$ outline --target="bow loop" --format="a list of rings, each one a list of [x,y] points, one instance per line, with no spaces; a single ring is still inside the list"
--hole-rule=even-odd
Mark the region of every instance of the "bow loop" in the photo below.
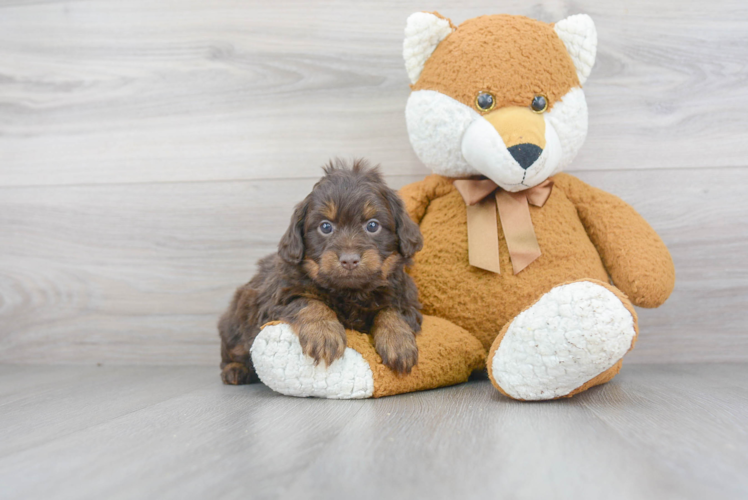
[[[499,186],[496,183],[489,179],[472,180],[466,179],[458,179],[453,181],[453,185],[457,188],[467,205],[471,206],[480,202],[490,194],[497,190]]]
[[[529,203],[530,204],[537,207],[543,207],[549,197],[550,197],[554,183],[552,179],[548,179],[533,188],[520,192],[525,194]]]

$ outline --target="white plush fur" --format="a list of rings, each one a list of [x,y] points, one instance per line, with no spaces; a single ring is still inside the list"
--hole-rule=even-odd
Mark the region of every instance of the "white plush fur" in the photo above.
[[[284,395],[300,397],[315,397],[333,399],[359,399],[371,397],[374,389],[373,374],[369,365],[357,351],[347,347],[343,357],[333,362],[329,367],[322,363],[315,365],[313,359],[303,354],[298,338],[288,324],[277,324],[265,327],[256,338],[250,350],[253,364],[261,381],[271,389]]]
[[[476,111],[444,94],[429,89],[411,92],[406,105],[406,123],[411,144],[420,160],[435,173],[450,177],[474,175],[477,171],[463,158],[461,144],[463,135],[468,126],[474,121],[482,118]]]
[[[444,94],[430,90],[412,91],[406,106],[406,120],[411,144],[421,161],[435,173],[450,177],[462,177],[474,175],[485,175],[506,190],[514,192],[532,187],[564,169],[574,158],[583,145],[587,132],[587,106],[582,88],[573,88],[544,115],[546,147],[538,160],[527,170],[522,169],[509,153],[502,139],[494,127],[473,109]]]
[[[426,61],[431,55],[439,43],[451,33],[452,29],[448,20],[440,18],[432,14],[424,12],[418,12],[409,16],[406,24],[403,48],[403,55],[408,75],[412,84],[419,78]]]
[[[554,29],[566,47],[574,63],[580,84],[584,84],[588,77],[596,59],[597,37],[597,32],[593,21],[587,14],[577,14],[555,23]]]
[[[564,396],[614,365],[630,349],[635,333],[633,316],[609,289],[594,283],[583,281],[555,287],[531,307],[517,316],[510,325],[490,364],[493,377],[501,388],[514,398],[529,400],[544,400]]]
[[[570,165],[582,147],[586,138],[588,129],[588,110],[585,95],[582,89],[577,87],[570,90],[561,101],[555,103],[552,109],[544,114],[546,128],[552,127],[555,131],[560,143],[561,156],[557,165],[547,174],[550,176],[560,172]]]

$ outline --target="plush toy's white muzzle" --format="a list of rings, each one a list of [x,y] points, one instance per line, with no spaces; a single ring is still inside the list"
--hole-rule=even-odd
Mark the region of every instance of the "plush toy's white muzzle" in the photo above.
[[[449,177],[486,176],[507,191],[516,192],[535,186],[564,168],[572,161],[583,144],[587,130],[587,107],[582,88],[574,88],[542,116],[545,123],[544,146],[540,155],[530,164],[523,167],[512,154],[494,125],[474,110],[450,97],[435,91],[423,90],[411,92],[406,108],[406,120],[411,143],[418,157],[435,173]]]
[[[545,129],[545,146],[539,156],[526,169],[510,152],[499,133],[487,120],[480,117],[472,122],[464,132],[461,143],[461,152],[466,161],[479,173],[487,177],[506,190],[514,192],[533,187],[540,183],[555,172],[561,160],[561,144],[553,126],[547,123]]]

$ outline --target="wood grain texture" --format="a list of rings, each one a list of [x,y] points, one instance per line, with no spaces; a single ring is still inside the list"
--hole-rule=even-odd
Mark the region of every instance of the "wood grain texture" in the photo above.
[[[339,401],[287,398],[259,385],[236,387],[221,386],[216,368],[90,367],[0,367],[0,497],[11,499],[59,498],[212,498],[235,499],[294,498],[354,498],[371,499],[452,498],[699,499],[741,499],[748,495],[748,390],[740,381],[748,377],[747,364],[640,365],[627,368],[612,382],[569,400],[526,404],[504,398],[485,380],[427,392],[366,401]]]
[[[189,0],[173,4],[141,0],[124,3],[110,0],[98,2],[56,1],[0,5],[0,155],[3,159],[0,185],[21,185],[315,177],[317,165],[334,155],[363,155],[384,164],[389,174],[426,174],[409,146],[404,119],[404,106],[409,90],[401,54],[406,15],[426,7],[422,2],[344,2],[299,0],[280,3]],[[499,11],[525,15],[551,22],[582,11],[594,17],[599,33],[599,59],[585,87],[591,112],[589,138],[574,166],[580,170],[745,166],[748,144],[742,137],[748,98],[743,86],[748,74],[748,5],[737,1],[600,2],[591,0],[529,3],[513,0],[501,3],[480,0],[466,7],[454,2],[433,2],[428,5],[459,22],[475,16]]]
[[[173,2],[45,1],[0,3],[0,360],[23,363],[216,364],[219,355],[215,324],[235,287],[249,279],[257,259],[274,249],[295,204],[306,194],[320,173],[319,166],[331,156],[364,156],[381,163],[391,185],[398,187],[428,174],[409,148],[403,107],[409,91],[401,57],[402,31],[407,14],[428,7],[418,2],[246,2],[189,0]],[[746,129],[748,97],[744,84],[748,73],[748,5],[734,0],[710,2],[542,2],[530,4],[513,0],[500,4],[480,0],[467,6],[439,1],[428,5],[459,22],[481,14],[502,11],[553,21],[580,11],[594,16],[599,34],[599,59],[585,88],[590,109],[590,135],[571,172],[626,199],[652,223],[673,251],[678,277],[675,293],[662,309],[640,312],[642,335],[628,362],[748,361],[748,253],[748,202],[742,192],[748,180]]]

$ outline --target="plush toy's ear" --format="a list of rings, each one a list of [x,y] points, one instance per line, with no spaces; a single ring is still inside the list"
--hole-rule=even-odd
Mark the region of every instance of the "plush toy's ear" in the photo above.
[[[416,12],[408,16],[405,32],[405,37],[403,45],[403,55],[407,72],[411,83],[415,83],[419,77],[426,61],[431,55],[439,43],[447,37],[454,29],[449,19],[443,18],[437,13]]]
[[[595,62],[597,42],[597,32],[593,21],[587,14],[576,14],[568,17],[554,24],[554,30],[563,42],[574,64],[580,84],[584,84]]]

